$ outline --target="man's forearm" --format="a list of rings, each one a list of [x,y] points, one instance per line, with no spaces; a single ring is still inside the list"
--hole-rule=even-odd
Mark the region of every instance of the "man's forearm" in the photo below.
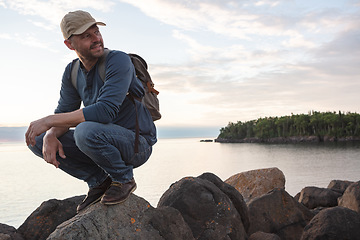
[[[55,133],[57,137],[61,136],[58,134],[64,134],[68,128],[77,126],[80,123],[85,121],[82,109],[80,109],[72,112],[56,114],[45,117],[30,123],[29,127],[25,135],[27,145],[31,144],[33,146],[36,144],[35,137],[40,135],[42,133],[47,131],[51,129],[48,135]]]
[[[46,120],[46,124],[50,127],[60,128],[63,129],[63,128],[67,129],[71,127],[75,127],[80,123],[85,121],[85,120],[82,109],[78,109],[80,110],[73,111],[73,112],[56,114],[48,116]]]
[[[54,138],[58,138],[65,134],[69,129],[68,127],[53,127],[49,129],[46,133],[47,138],[49,136],[51,136],[49,135],[56,137]]]

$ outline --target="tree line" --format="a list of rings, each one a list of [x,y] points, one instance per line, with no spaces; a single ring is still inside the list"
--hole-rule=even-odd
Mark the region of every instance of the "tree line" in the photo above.
[[[236,139],[255,138],[266,139],[280,137],[307,136],[315,136],[322,137],[326,136],[339,138],[342,137],[349,137],[360,136],[360,114],[348,112],[346,113],[338,112],[323,112],[311,111],[307,114],[300,114],[288,116],[276,117],[267,117],[245,122],[238,121],[236,124],[231,122],[225,127],[221,128],[218,138],[229,139]]]

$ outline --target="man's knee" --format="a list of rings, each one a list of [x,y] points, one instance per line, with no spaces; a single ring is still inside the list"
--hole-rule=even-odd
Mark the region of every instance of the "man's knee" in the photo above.
[[[76,144],[80,149],[82,145],[85,144],[93,139],[95,134],[94,129],[96,129],[96,126],[94,126],[98,123],[90,122],[82,122],[76,126],[74,133],[74,139]]]

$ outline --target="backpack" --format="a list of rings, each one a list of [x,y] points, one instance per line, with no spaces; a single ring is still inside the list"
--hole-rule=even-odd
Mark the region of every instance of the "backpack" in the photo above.
[[[135,68],[137,78],[141,81],[145,91],[143,98],[141,99],[128,93],[127,95],[134,104],[136,112],[135,142],[134,149],[136,154],[138,152],[139,136],[139,126],[137,109],[135,103],[135,99],[143,103],[150,113],[153,121],[160,120],[161,116],[159,109],[159,101],[157,97],[159,93],[158,91],[154,89],[154,84],[151,79],[150,75],[147,70],[148,68],[146,61],[141,57],[135,54],[128,54]],[[99,75],[103,82],[105,82],[105,61],[107,56],[110,51],[109,49],[104,49],[104,55],[99,59],[98,68]],[[75,59],[72,64],[71,75],[71,81],[73,86],[77,89],[77,75],[80,64],[79,59]]]
[[[154,90],[154,84],[148,72],[148,67],[146,61],[141,57],[135,54],[129,54],[129,56],[135,68],[137,78],[141,81],[145,91],[145,93],[142,99],[140,99],[130,94],[128,94],[130,97],[142,102],[149,111],[151,115],[153,121],[159,120],[161,117],[159,105],[159,101],[157,97],[159,93],[155,88]],[[98,70],[101,78],[104,83],[105,81],[105,61],[107,56],[110,51],[109,49],[104,49],[104,54],[99,60]],[[72,85],[77,89],[77,83],[76,85],[77,78],[77,74],[80,64],[78,59],[75,59],[72,64],[71,77]]]

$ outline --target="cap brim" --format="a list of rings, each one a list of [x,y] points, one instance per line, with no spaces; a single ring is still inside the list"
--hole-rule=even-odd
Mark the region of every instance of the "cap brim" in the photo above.
[[[83,33],[89,28],[95,24],[97,25],[106,26],[106,24],[102,22],[90,22],[86,24],[85,24],[71,35],[78,35]]]

